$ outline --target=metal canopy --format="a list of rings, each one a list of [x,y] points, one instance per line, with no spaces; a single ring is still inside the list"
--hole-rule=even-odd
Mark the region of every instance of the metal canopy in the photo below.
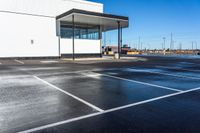
[[[129,25],[129,18],[124,16],[120,16],[108,14],[93,12],[82,10],[77,9],[73,9],[56,17],[56,20],[62,22],[72,23],[73,21],[73,17],[71,16],[74,16],[74,23],[79,24],[93,25],[97,25],[101,26],[103,32],[113,30],[115,30],[119,28],[119,22],[121,28],[127,28]]]
[[[101,36],[102,32],[113,30],[117,30],[118,28],[118,46],[119,60],[120,58],[122,42],[122,30],[123,28],[127,28],[129,25],[129,18],[124,16],[120,16],[108,14],[93,12],[82,10],[77,9],[73,9],[56,17],[57,23],[58,21],[58,27],[59,29],[61,23],[66,23],[72,25],[73,32],[73,36],[72,40],[73,44],[73,47],[72,52],[73,50],[72,57],[74,61],[75,59],[75,51],[74,47],[75,43],[75,26],[79,24],[82,25],[95,26],[99,26],[101,32],[100,36],[100,40],[102,38]],[[57,35],[60,35],[60,29],[59,30],[59,34]]]

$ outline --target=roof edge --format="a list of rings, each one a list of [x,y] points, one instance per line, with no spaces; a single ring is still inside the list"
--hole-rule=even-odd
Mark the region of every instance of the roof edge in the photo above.
[[[93,5],[103,7],[104,4],[102,3],[95,2],[84,0],[69,0],[71,1],[79,3],[81,3]]]
[[[105,17],[119,19],[129,21],[129,18],[127,16],[123,16],[110,14],[95,12],[89,11],[77,9],[73,9],[71,10],[66,12],[62,14],[57,16],[56,19],[57,20],[69,15],[74,13],[78,13],[86,15],[92,15],[101,17]]]

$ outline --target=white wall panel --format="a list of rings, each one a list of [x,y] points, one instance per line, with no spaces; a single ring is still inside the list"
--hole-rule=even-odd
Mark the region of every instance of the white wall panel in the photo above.
[[[91,2],[82,0],[0,0],[0,11],[8,11],[12,12],[25,13],[38,15],[42,15],[55,17],[74,8],[91,11],[98,12],[103,12],[103,5],[98,3]]]
[[[72,39],[60,39],[60,48],[61,54],[71,54],[73,50],[72,43]]]
[[[101,52],[100,48],[101,48],[100,44],[100,40],[89,40],[79,39],[75,39],[75,53],[78,54],[100,54]],[[72,39],[61,39],[60,43],[61,47],[61,54],[72,54]]]
[[[0,19],[1,17],[0,26],[0,57],[30,57],[51,56],[58,56],[58,39],[56,36],[56,22],[54,18],[42,17],[33,16],[29,15],[23,15],[11,13],[4,13],[0,12]],[[35,43],[31,44],[31,40],[35,41],[33,42]]]
[[[80,54],[89,53],[93,54],[100,53],[100,40],[88,40],[78,39],[76,40],[75,41],[75,52]]]
[[[55,17],[69,10],[74,8],[91,11],[98,12],[103,12],[103,5],[98,3],[91,2],[83,0],[0,0],[0,19],[1,17],[0,26],[0,57],[29,57],[54,56],[58,56],[59,50],[58,39],[56,35],[56,22]],[[100,41],[92,40],[75,40],[76,47],[75,45],[75,51],[79,53],[100,53]],[[71,40],[61,40],[61,53],[72,53],[72,44]],[[35,41],[31,44],[31,40]],[[51,16],[49,17],[43,17],[45,16]],[[68,44],[69,42],[69,46],[64,44]],[[36,16],[41,15],[43,16]]]

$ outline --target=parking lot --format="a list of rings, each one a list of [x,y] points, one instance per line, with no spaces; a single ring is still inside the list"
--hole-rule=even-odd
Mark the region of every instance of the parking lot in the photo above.
[[[45,60],[0,60],[0,132],[6,133],[23,132],[37,132],[80,133],[148,133],[196,133],[200,131],[199,125],[200,121],[200,59],[191,59],[168,57],[151,57],[145,56],[131,59],[116,61],[81,61]]]

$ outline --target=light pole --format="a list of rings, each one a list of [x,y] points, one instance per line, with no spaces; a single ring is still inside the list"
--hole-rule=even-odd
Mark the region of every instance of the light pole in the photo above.
[[[140,50],[141,41],[140,43],[141,40],[141,37],[139,35],[138,46],[138,50]]]
[[[196,41],[195,40],[195,45],[197,51],[198,49],[198,45]]]
[[[166,37],[163,37],[163,50],[165,50]]]

